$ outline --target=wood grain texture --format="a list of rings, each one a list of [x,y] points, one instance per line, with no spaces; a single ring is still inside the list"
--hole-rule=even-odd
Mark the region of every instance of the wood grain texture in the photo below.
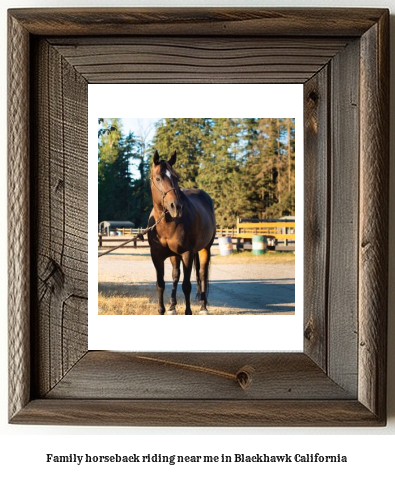
[[[386,326],[388,291],[388,217],[389,192],[389,14],[382,16],[379,22],[361,38],[361,110],[369,113],[361,116],[360,148],[361,152],[360,169],[361,193],[360,210],[361,216],[359,238],[359,399],[365,406],[379,417],[384,417],[386,409],[385,393],[386,389]]]
[[[34,246],[37,259],[37,280],[34,300],[36,316],[36,346],[34,355],[35,385],[34,393],[40,396],[52,388],[87,350],[87,204],[88,200],[87,189],[88,164],[87,157],[87,83],[44,39],[35,44],[36,51],[35,72],[37,95],[34,110],[38,113],[34,120],[33,133],[36,139],[34,153],[36,183],[33,200],[35,211]]]
[[[89,351],[60,382],[47,394],[45,398],[112,399],[248,399],[279,399],[284,400],[301,399],[350,399],[354,397],[336,384],[306,355],[294,353],[214,353],[125,353]],[[239,378],[242,373],[249,375],[249,382],[247,387],[240,386]]]
[[[155,35],[178,36],[188,35],[205,36],[209,35],[232,36],[312,36],[327,36],[332,37],[349,35],[360,36],[368,29],[373,26],[383,13],[383,9],[363,9],[287,8],[197,8],[99,8],[93,9],[85,8],[14,9],[9,11],[27,30],[36,35],[141,35],[146,36]]]
[[[381,426],[386,423],[380,421],[356,400],[256,400],[252,401],[242,400],[82,400],[69,400],[47,399],[45,400],[33,400],[13,419],[11,423],[56,425],[115,426],[177,426],[221,427],[238,426],[251,427],[274,426],[300,427],[317,426],[327,427],[336,426],[340,427]]]
[[[304,217],[304,350],[323,370],[327,371],[327,320],[328,298],[327,294],[329,261],[328,255],[330,226],[329,222],[330,180],[330,137],[328,124],[330,108],[330,65],[327,65],[304,85]]]
[[[357,391],[357,372],[358,284],[358,243],[359,197],[358,172],[359,152],[359,41],[352,42],[333,59],[331,70],[331,177],[329,241],[328,302],[328,373],[337,383],[356,395]]]
[[[89,37],[70,39],[65,43],[64,39],[50,39],[52,46],[90,83],[136,83],[197,82],[223,83],[236,82],[290,82],[304,83],[326,64],[343,48],[349,43],[350,39],[341,38],[330,41],[318,38],[310,42],[296,39],[292,41],[286,38],[256,40],[252,38],[207,38],[185,37],[181,38],[155,37],[120,37],[115,40]]]
[[[105,9],[11,10],[9,59],[10,173],[10,224],[15,232],[31,217],[31,234],[23,230],[20,243],[10,245],[10,422],[17,423],[116,425],[179,425],[302,426],[313,425],[368,426],[385,424],[386,259],[388,224],[388,11],[378,9],[307,10],[241,9]],[[87,165],[86,144],[87,82],[152,82],[156,80],[171,82],[306,82],[307,164],[311,168],[306,177],[312,191],[307,192],[307,231],[312,242],[306,249],[309,253],[306,297],[312,298],[305,312],[305,354],[246,355],[228,354],[225,360],[218,353],[208,356],[112,354],[105,352],[87,352],[87,242],[86,217]],[[237,72],[229,72],[229,62],[235,62]],[[280,69],[293,58],[289,70]],[[274,57],[281,57],[279,69]]]
[[[9,316],[8,320],[9,340],[8,352],[9,360],[9,416],[11,417],[28,403],[30,398],[30,223],[29,219],[30,213],[29,122],[29,72],[27,68],[29,60],[29,35],[22,26],[9,16],[8,49],[9,60],[8,67],[8,229],[9,270],[8,293]]]

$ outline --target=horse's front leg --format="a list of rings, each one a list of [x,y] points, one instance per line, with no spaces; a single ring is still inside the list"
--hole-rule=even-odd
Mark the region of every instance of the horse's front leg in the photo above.
[[[171,295],[171,301],[169,310],[167,312],[168,315],[175,315],[176,313],[176,306],[177,302],[176,297],[177,287],[180,277],[180,266],[181,258],[178,256],[171,256],[170,259],[171,262],[173,267],[172,273],[173,285]]]
[[[192,312],[190,304],[190,296],[192,287],[190,278],[193,264],[193,255],[191,252],[187,252],[182,255],[183,269],[184,276],[182,286],[183,292],[185,296],[185,300],[186,306],[185,311],[185,315],[192,315]]]
[[[158,311],[160,315],[164,315],[165,311],[164,300],[164,292],[165,288],[164,273],[164,259],[160,259],[153,257],[152,259],[156,270],[157,280],[156,285],[158,297],[158,304],[159,306]]]

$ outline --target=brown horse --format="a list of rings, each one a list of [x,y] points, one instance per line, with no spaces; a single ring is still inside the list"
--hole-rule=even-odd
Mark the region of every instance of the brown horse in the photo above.
[[[152,229],[147,233],[151,251],[151,257],[156,270],[157,278],[157,288],[159,304],[159,314],[163,315],[165,311],[163,295],[165,287],[164,274],[164,261],[169,257],[173,267],[172,277],[173,283],[170,307],[167,314],[176,314],[176,295],[177,287],[180,277],[180,265],[182,261],[184,274],[182,286],[186,304],[185,315],[192,315],[190,304],[191,284],[190,278],[193,265],[195,265],[196,271],[198,290],[197,296],[200,301],[200,314],[207,314],[208,275],[210,259],[210,249],[215,237],[216,229],[213,202],[209,195],[200,189],[180,189],[178,183],[179,177],[172,167],[176,161],[176,152],[174,152],[169,161],[161,160],[157,151],[154,155],[151,176],[151,190],[153,202],[153,207],[148,224]]]

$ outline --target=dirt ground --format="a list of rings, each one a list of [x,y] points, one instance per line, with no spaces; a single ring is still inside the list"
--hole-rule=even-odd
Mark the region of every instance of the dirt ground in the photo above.
[[[286,264],[257,261],[252,260],[246,263],[238,263],[232,256],[224,257],[219,257],[219,251],[214,247],[212,251],[213,257],[210,272],[209,311],[213,314],[268,314],[272,315],[281,314],[286,315],[295,313],[295,265],[288,260]],[[99,303],[119,296],[125,299],[146,300],[153,307],[152,312],[146,312],[138,309],[134,312],[112,312],[99,307],[99,314],[156,314],[156,276],[148,248],[128,249],[124,248],[99,258]],[[165,278],[166,282],[165,299],[165,304],[169,303],[172,284],[171,279],[171,265],[169,259],[165,263]],[[181,287],[182,273],[177,296],[178,303],[177,312],[183,314],[183,295]],[[193,288],[191,297],[195,297],[196,289],[196,284],[193,271],[192,280]]]

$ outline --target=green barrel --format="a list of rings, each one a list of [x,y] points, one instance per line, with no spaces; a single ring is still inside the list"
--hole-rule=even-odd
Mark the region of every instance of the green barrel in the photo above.
[[[265,236],[261,235],[254,235],[252,238],[252,251],[253,255],[261,255],[267,252],[267,240]]]

